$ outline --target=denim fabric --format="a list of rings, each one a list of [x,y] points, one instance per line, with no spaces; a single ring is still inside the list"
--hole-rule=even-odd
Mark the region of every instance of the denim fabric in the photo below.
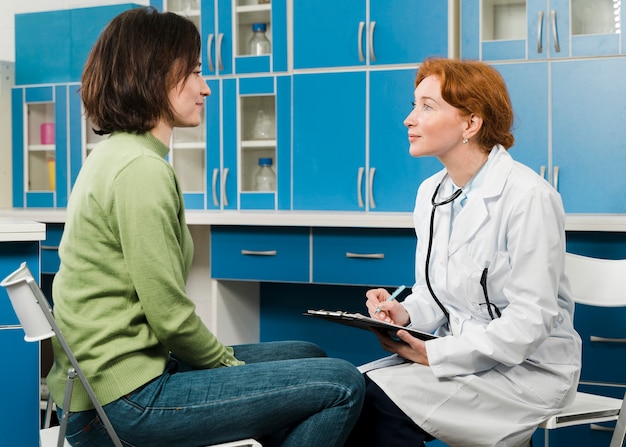
[[[202,370],[192,370],[173,358],[163,375],[130,394],[103,407],[125,446],[140,447],[197,447],[251,437],[260,439],[265,447],[325,447],[342,446],[358,417],[362,406],[364,393],[364,380],[355,367],[347,361],[325,357],[324,352],[316,346],[305,342],[274,342],[234,346],[236,358],[247,362],[244,366]],[[71,414],[68,423],[67,438],[72,446],[98,447],[112,445],[94,410]]]

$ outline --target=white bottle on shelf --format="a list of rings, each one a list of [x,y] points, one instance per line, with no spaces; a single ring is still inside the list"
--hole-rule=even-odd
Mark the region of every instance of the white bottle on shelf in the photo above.
[[[271,45],[266,35],[266,23],[253,23],[252,28],[253,34],[249,42],[249,54],[257,56],[259,55],[270,54],[271,50]]]
[[[276,175],[272,166],[273,162],[272,158],[266,157],[268,158],[262,157],[258,159],[258,167],[255,173],[255,191],[268,191],[272,192],[276,190]]]

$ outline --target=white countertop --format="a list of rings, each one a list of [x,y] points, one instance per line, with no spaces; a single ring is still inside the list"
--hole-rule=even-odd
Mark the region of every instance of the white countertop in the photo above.
[[[413,228],[412,213],[327,211],[229,211],[187,210],[186,215],[188,225],[234,225],[332,227],[379,228]],[[626,214],[567,214],[566,219],[566,231],[576,231],[626,232]],[[0,209],[0,218],[6,217],[21,220],[30,220],[47,223],[65,223],[65,209],[42,209],[32,208],[12,209]]]
[[[0,242],[33,241],[38,241],[46,238],[46,228],[45,224],[32,220],[17,216],[13,217],[4,217],[0,216]]]

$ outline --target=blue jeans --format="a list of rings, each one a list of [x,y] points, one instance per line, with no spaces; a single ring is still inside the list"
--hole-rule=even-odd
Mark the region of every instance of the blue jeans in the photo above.
[[[236,358],[247,362],[242,366],[200,370],[194,370],[172,358],[164,374],[126,396],[104,406],[106,412],[123,444],[134,447],[197,447],[251,437],[259,439],[265,447],[277,446],[290,447],[323,447],[342,446],[360,414],[364,395],[364,380],[356,368],[347,361],[327,357],[320,348],[310,343],[293,341],[234,346]],[[94,410],[70,414],[66,438],[72,446],[98,447],[112,445]]]

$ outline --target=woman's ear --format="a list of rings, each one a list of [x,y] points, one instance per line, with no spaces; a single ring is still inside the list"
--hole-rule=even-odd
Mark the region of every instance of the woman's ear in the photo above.
[[[467,117],[465,126],[465,130],[463,134],[464,138],[470,139],[478,133],[482,127],[483,121],[482,117],[473,113]]]

